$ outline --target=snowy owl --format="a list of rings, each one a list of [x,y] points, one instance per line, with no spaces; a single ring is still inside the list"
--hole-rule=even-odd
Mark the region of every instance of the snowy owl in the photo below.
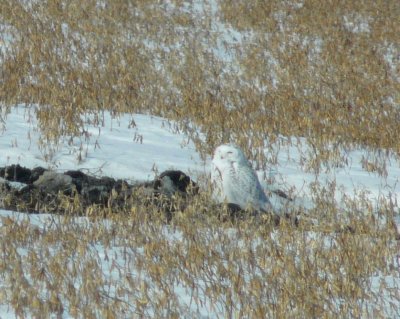
[[[225,144],[217,147],[212,160],[211,179],[214,189],[214,197],[219,202],[223,202],[232,203],[237,205],[244,209],[251,207],[252,208],[261,211],[273,211],[273,207],[264,192],[261,186],[257,176],[251,165],[240,148],[232,144]]]

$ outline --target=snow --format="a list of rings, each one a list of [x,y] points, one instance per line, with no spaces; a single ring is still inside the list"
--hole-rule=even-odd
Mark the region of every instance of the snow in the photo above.
[[[74,169],[82,169],[94,173],[117,178],[140,180],[152,180],[155,175],[155,169],[161,172],[168,169],[179,169],[186,172],[191,172],[194,178],[200,173],[204,173],[205,165],[196,152],[193,144],[187,142],[187,137],[181,134],[174,134],[174,125],[166,120],[158,117],[135,114],[133,119],[136,126],[132,128],[132,117],[128,116],[113,119],[107,111],[104,115],[104,127],[99,128],[94,125],[87,124],[86,128],[87,134],[72,141],[68,138],[63,138],[55,149],[44,149],[39,147],[39,133],[36,129],[36,119],[34,115],[34,108],[16,107],[7,116],[6,125],[0,139],[0,147],[2,154],[0,161],[0,166],[18,164],[31,168],[38,166],[64,171]],[[51,161],[46,161],[47,157]]]
[[[131,180],[152,180],[156,169],[160,172],[167,169],[178,169],[187,173],[195,179],[199,176],[209,174],[210,157],[203,161],[185,135],[179,132],[173,122],[154,116],[135,114],[133,118],[136,125],[132,128],[132,115],[125,115],[113,120],[108,112],[104,112],[104,125],[100,129],[93,125],[87,124],[85,128],[89,134],[69,143],[69,138],[63,138],[56,149],[52,149],[51,160],[47,162],[44,150],[38,146],[39,134],[35,128],[36,121],[33,110],[23,107],[14,107],[7,116],[6,124],[0,136],[0,147],[1,151],[0,166],[16,164],[32,168],[38,166],[50,167],[62,171],[70,169],[83,169],[98,175],[104,175]],[[363,189],[378,208],[378,202],[391,196],[394,203],[400,194],[400,164],[393,156],[387,164],[387,175],[382,177],[375,173],[369,173],[363,169],[362,158],[368,156],[367,150],[346,151],[347,165],[322,171],[317,175],[303,168],[301,159],[309,150],[305,140],[301,140],[298,145],[281,146],[277,164],[270,168],[269,176],[275,181],[271,186],[264,181],[265,188],[283,187],[287,189],[294,189],[294,194],[299,198],[298,205],[312,206],[312,183],[317,180],[323,184],[335,181],[337,192],[335,196],[339,202],[344,196],[355,197]],[[100,263],[103,274],[108,283],[122,280],[116,269],[127,267],[123,248],[117,244],[108,246],[98,242],[87,248]],[[223,315],[218,305],[210,305],[202,294],[205,290],[204,282],[198,281],[198,297],[204,299],[200,305],[195,303],[182,284],[175,283],[173,289],[183,307],[198,317],[218,317]],[[4,224],[4,218],[11,218],[16,221],[25,221],[33,227],[43,230],[49,230],[57,224],[53,221],[63,217],[44,214],[32,215],[0,210],[0,225]],[[400,279],[382,274],[377,274],[370,280],[375,290],[380,291],[381,287],[399,287]],[[183,239],[180,233],[165,226],[164,231],[160,236],[173,245]],[[5,304],[0,307],[0,318],[13,318],[15,314],[12,308]],[[40,252],[41,248],[32,243],[18,249],[22,256],[31,251]],[[99,227],[84,217],[74,218],[79,227]],[[146,272],[131,268],[128,273],[134,278],[144,277]],[[394,302],[398,302],[387,291],[388,297],[387,308]],[[102,223],[102,227],[112,227],[111,222],[104,220],[95,223]],[[105,256],[115,256],[112,264]],[[143,254],[143,249],[135,248],[137,254]],[[54,243],[53,254],[60,249]],[[308,233],[309,240],[313,241],[313,233]],[[260,179],[265,172],[258,171]],[[77,278],[76,285],[80,284],[81,279]],[[279,205],[276,197],[272,202]],[[67,312],[62,317],[69,318]]]
[[[277,186],[290,187],[294,187],[296,195],[303,198],[309,203],[308,199],[312,197],[312,187],[313,183],[317,182],[322,185],[335,184],[335,199],[339,204],[343,199],[343,197],[350,197],[363,191],[367,199],[371,200],[376,205],[382,200],[389,200],[390,197],[394,203],[400,197],[400,169],[399,160],[393,155],[389,155],[386,159],[386,165],[387,175],[380,176],[377,172],[368,172],[363,167],[363,159],[372,155],[366,150],[350,150],[342,151],[341,157],[346,158],[347,164],[337,167],[327,169],[317,173],[309,170],[302,164],[302,158],[306,157],[310,150],[305,139],[300,139],[297,144],[281,147],[278,157],[278,164],[272,168],[274,180]],[[263,172],[260,172],[260,178]]]

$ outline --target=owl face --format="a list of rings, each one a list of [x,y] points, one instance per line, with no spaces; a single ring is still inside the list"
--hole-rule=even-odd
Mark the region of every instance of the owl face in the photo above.
[[[229,176],[232,176],[232,174],[236,174],[236,171],[239,166],[245,166],[249,165],[247,160],[244,154],[240,148],[235,145],[231,144],[224,144],[216,148],[214,154],[212,161],[212,170],[211,174],[213,180],[221,180],[228,181],[225,179]]]
[[[217,166],[221,163],[234,163],[247,164],[247,160],[241,149],[236,146],[237,145],[229,144],[225,144],[216,148],[212,162]]]

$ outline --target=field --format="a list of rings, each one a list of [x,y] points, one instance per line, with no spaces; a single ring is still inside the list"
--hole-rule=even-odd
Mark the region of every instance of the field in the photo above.
[[[399,273],[397,231],[400,164],[399,122],[400,62],[400,4],[396,1],[321,2],[315,1],[135,1],[4,1],[0,2],[0,49],[1,166],[19,163],[28,167],[45,166],[61,171],[78,168],[99,176],[147,180],[167,168],[181,169],[197,180],[203,189],[182,211],[178,209],[168,225],[157,207],[138,205],[127,211],[112,211],[93,206],[82,213],[79,204],[66,200],[69,216],[1,211],[0,317],[122,318],[139,317],[267,318],[400,317]],[[213,148],[228,141],[241,145],[267,190],[282,188],[296,200],[286,205],[274,202],[284,212],[299,214],[302,221],[298,227],[286,222],[276,227],[262,220],[221,221],[212,203],[208,173]]]

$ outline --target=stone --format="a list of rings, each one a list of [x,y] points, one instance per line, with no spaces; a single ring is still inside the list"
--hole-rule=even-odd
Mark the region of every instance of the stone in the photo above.
[[[199,188],[195,182],[186,174],[179,170],[166,170],[156,178],[153,185],[154,191],[170,196],[176,193],[184,194],[188,194],[190,192],[194,194],[198,194]]]
[[[65,191],[71,191],[73,187],[72,179],[73,178],[69,176],[62,173],[58,173],[54,171],[46,171],[32,184],[36,187],[45,192],[49,193],[53,193],[57,194],[60,191],[64,192]]]
[[[12,165],[2,168],[0,168],[0,177],[1,177],[9,181],[12,181],[24,183],[28,184],[30,180],[31,174],[31,170],[27,168],[23,167],[22,167],[18,164],[14,165]]]

